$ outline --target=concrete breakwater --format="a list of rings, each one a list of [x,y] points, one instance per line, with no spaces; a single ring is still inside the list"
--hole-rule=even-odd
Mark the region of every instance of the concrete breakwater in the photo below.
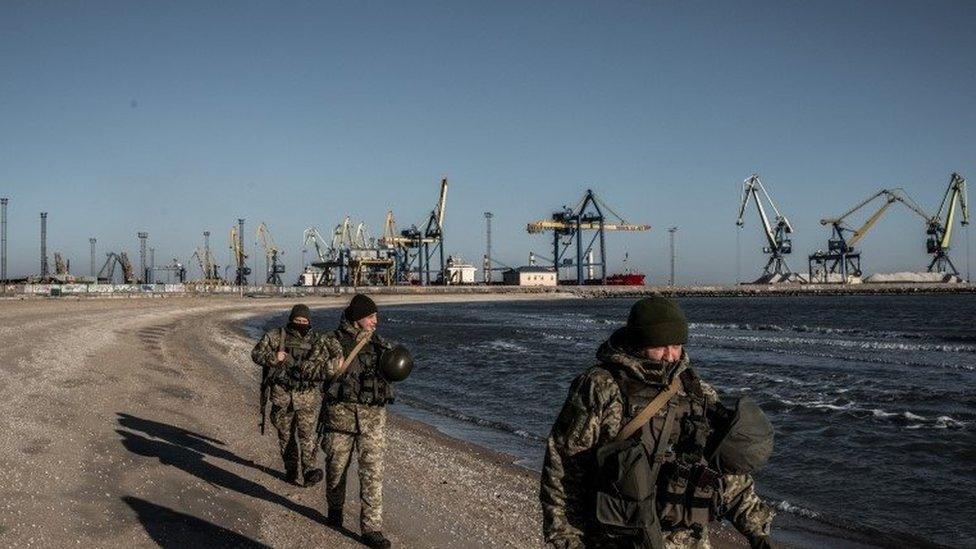
[[[272,297],[341,296],[359,292],[381,295],[559,295],[567,297],[590,298],[638,297],[657,293],[676,296],[719,297],[823,295],[856,295],[976,293],[976,283],[863,283],[859,284],[772,284],[706,285],[589,286],[528,287],[491,285],[359,287],[308,287],[255,285],[242,287],[232,286],[206,286],[187,284],[124,284],[23,284],[0,286],[0,297],[17,299],[43,297],[153,297],[176,296],[225,296]]]

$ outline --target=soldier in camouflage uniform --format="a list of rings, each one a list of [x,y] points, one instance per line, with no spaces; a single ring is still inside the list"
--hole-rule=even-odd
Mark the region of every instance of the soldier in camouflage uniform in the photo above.
[[[328,522],[332,527],[341,527],[346,490],[347,473],[354,450],[358,453],[361,507],[360,525],[363,541],[368,547],[387,548],[391,545],[382,533],[382,495],[384,436],[386,417],[385,405],[393,400],[393,389],[378,371],[379,354],[393,346],[376,333],[377,311],[375,303],[365,295],[356,294],[344,311],[338,329],[328,335],[328,345],[334,355],[343,356],[342,361],[329,361],[329,380],[326,385],[322,427],[325,433],[322,445],[326,455]],[[346,363],[351,354],[358,347],[358,352]]]
[[[613,547],[647,547],[673,549],[709,549],[707,526],[710,520],[728,519],[749,541],[752,548],[771,548],[769,533],[774,512],[755,494],[752,476],[720,473],[705,465],[705,438],[711,432],[705,411],[719,400],[715,390],[696,376],[682,347],[687,340],[687,323],[676,302],[657,296],[641,300],[631,310],[627,325],[616,332],[597,350],[598,363],[574,379],[566,400],[548,438],[540,494],[544,520],[543,531],[548,548]],[[644,485],[648,485],[649,505],[633,505],[639,514],[655,513],[635,520],[642,526],[653,525],[648,529],[615,529],[633,524],[633,514],[628,519],[625,505],[613,508],[612,489],[606,489],[597,458],[614,444],[637,446],[648,455]],[[631,437],[615,443],[617,432],[674,381],[675,395],[662,398],[663,407]],[[660,440],[666,428],[670,433],[664,441]],[[698,456],[688,462],[681,461],[689,455]]]
[[[299,486],[312,486],[323,479],[323,471],[315,466],[317,447],[316,423],[321,402],[321,385],[327,373],[326,361],[330,358],[324,339],[311,331],[309,308],[302,304],[293,306],[287,326],[267,331],[254,348],[251,355],[253,361],[266,369],[267,379],[262,381],[270,385],[270,400],[272,404],[270,418],[278,433],[279,446],[284,464],[286,479]]]

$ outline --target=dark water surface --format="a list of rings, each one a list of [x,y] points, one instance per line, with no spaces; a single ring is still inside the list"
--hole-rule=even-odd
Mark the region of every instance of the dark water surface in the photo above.
[[[759,476],[760,492],[784,512],[850,528],[912,534],[930,542],[962,547],[976,544],[976,296],[889,296],[689,298],[679,300],[691,324],[688,353],[701,375],[724,396],[751,395],[770,416],[777,430],[776,450],[769,466]],[[611,299],[400,306],[383,308],[380,331],[412,348],[418,363],[412,377],[399,386],[399,412],[440,426],[447,433],[516,455],[526,467],[540,468],[544,440],[573,378],[592,364],[596,346],[621,324],[632,301]]]

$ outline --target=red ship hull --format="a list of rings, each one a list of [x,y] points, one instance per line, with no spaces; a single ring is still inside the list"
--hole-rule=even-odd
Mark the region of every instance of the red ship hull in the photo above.
[[[638,286],[644,285],[645,275],[640,273],[628,273],[624,274],[615,274],[607,277],[606,282],[607,285],[615,285]]]

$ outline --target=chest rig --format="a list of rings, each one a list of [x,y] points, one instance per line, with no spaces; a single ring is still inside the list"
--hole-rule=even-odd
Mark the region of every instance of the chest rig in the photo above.
[[[290,356],[293,361],[285,375],[281,380],[281,384],[291,390],[306,390],[315,386],[314,382],[304,381],[312,377],[306,373],[310,366],[307,361],[311,354],[312,348],[311,338],[294,334],[283,328],[279,333],[281,349]]]
[[[718,475],[706,465],[705,450],[711,430],[706,417],[706,403],[699,378],[689,367],[678,373],[682,389],[647,423],[636,434],[625,440],[608,443],[597,450],[598,471],[597,518],[608,538],[622,547],[663,548],[663,532],[687,528],[700,536],[711,517]],[[622,404],[622,427],[635,417],[665,389],[663,385],[650,385],[634,378],[621,368],[607,368],[619,387]]]
[[[326,391],[326,395],[329,400],[335,402],[349,402],[381,406],[394,401],[392,385],[381,376],[378,369],[379,355],[383,349],[379,344],[372,340],[363,346],[340,378],[332,382]],[[343,355],[348,356],[357,343],[355,336],[341,329],[338,334],[338,340],[343,350]]]

